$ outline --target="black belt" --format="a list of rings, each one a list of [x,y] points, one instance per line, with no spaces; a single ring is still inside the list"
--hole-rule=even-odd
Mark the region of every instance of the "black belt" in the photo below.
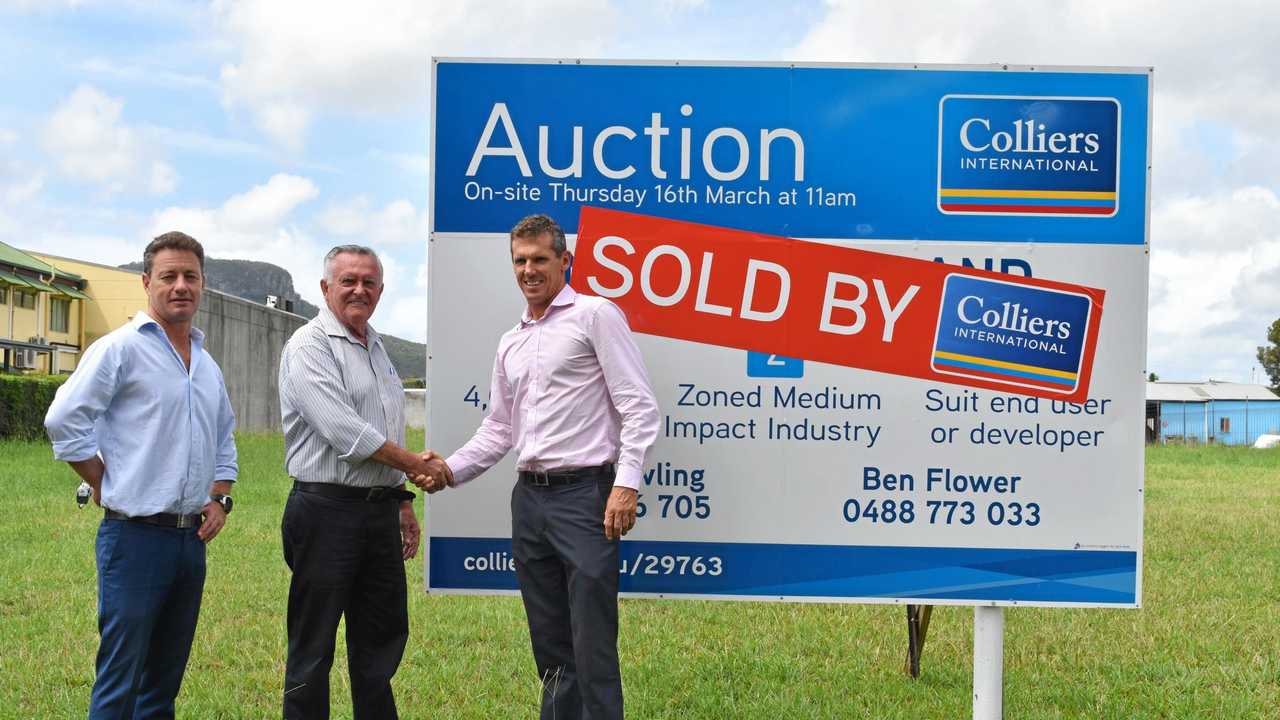
[[[612,480],[615,475],[615,467],[613,463],[606,463],[600,466],[566,469],[556,469],[545,471],[523,470],[518,471],[518,477],[520,481],[526,484],[539,487],[546,487],[564,485],[585,481]]]
[[[160,513],[143,516],[129,516],[110,509],[105,509],[105,518],[111,520],[122,520],[142,523],[169,528],[186,528],[197,527],[202,524],[202,514],[188,514]]]
[[[328,483],[303,482],[294,480],[293,488],[297,491],[314,494],[336,499],[371,502],[404,501],[411,501],[416,497],[414,493],[395,487],[382,486],[376,487],[358,487]]]

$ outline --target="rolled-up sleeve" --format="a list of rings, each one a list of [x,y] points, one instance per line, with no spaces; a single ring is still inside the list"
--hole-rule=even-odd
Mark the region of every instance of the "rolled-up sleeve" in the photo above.
[[[659,415],[656,401],[641,354],[621,309],[612,303],[605,303],[599,309],[591,329],[592,340],[611,399],[621,418],[620,448],[615,485],[638,489],[642,478],[642,468],[647,452],[656,440],[659,430]]]
[[[120,349],[105,342],[89,348],[73,374],[57,391],[44,419],[45,426],[52,444],[55,459],[70,462],[88,460],[99,453],[99,441],[95,429],[98,420],[110,404],[118,387],[120,364]]]
[[[371,424],[361,418],[356,410],[350,403],[335,359],[322,348],[312,345],[304,345],[288,353],[283,360],[286,365],[280,389],[282,401],[299,414],[308,425],[339,453],[338,459],[353,464],[366,460],[386,442],[386,437]]]
[[[238,460],[237,451],[234,439],[235,417],[228,394],[223,383],[218,417],[217,438],[217,447],[215,461],[215,480],[235,482],[238,478]]]
[[[477,477],[502,459],[513,448],[512,427],[513,400],[503,367],[502,359],[499,355],[495,360],[490,382],[490,409],[473,437],[446,460],[456,483],[461,484]]]

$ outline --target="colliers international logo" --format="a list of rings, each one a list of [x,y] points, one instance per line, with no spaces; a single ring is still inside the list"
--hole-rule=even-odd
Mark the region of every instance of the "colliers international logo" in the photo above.
[[[1078,386],[1092,307],[1089,296],[1077,293],[951,273],[945,280],[931,364],[936,372],[1068,394],[1074,392]]]
[[[1120,105],[1114,98],[1035,97],[947,95],[939,103],[938,209],[946,214],[1111,217],[1118,211]]]

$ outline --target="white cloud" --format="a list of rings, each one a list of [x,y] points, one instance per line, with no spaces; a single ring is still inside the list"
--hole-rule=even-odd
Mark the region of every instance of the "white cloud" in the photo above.
[[[659,10],[664,16],[669,18],[674,15],[700,9],[705,8],[706,4],[706,0],[660,0],[657,4]]]
[[[308,178],[278,173],[265,183],[233,196],[216,208],[171,206],[154,213],[143,236],[149,238],[171,230],[179,230],[195,237],[203,244],[208,256],[225,259],[243,259],[269,262],[283,267],[293,275],[296,290],[311,303],[321,302],[318,287],[321,259],[326,248],[293,221],[292,216],[297,207],[317,196],[319,190]]]
[[[164,87],[187,91],[194,90],[217,91],[218,84],[209,78],[197,75],[182,73],[163,67],[139,64],[122,63],[116,60],[102,57],[91,57],[79,63],[77,68],[83,72],[99,75],[136,84]]]
[[[276,174],[270,178],[266,184],[255,186],[244,193],[235,195],[228,199],[218,213],[218,223],[231,230],[250,233],[267,231],[281,223],[299,205],[315,198],[319,193],[318,188],[307,178],[285,174]]]
[[[1276,233],[1280,222],[1280,198],[1269,188],[1250,186],[1212,194],[1165,198],[1155,209],[1152,218],[1152,244],[1154,248],[1186,252],[1195,249],[1212,249],[1216,252],[1228,252],[1246,249]]]
[[[122,123],[124,100],[108,96],[90,85],[81,85],[52,112],[43,134],[43,144],[64,174],[75,180],[97,185],[110,194],[134,188],[143,188],[154,194],[167,194],[175,189],[178,179],[177,173],[164,159],[156,157],[152,144],[142,141],[137,130]]]
[[[1151,287],[1149,309],[1149,367],[1168,379],[1202,379],[1211,375],[1217,379],[1248,380],[1256,347],[1264,341],[1266,327],[1280,315],[1276,298],[1280,296],[1280,200],[1274,191],[1257,186],[1209,195],[1181,198],[1168,202],[1152,214]]]
[[[223,67],[221,80],[227,105],[249,107],[259,128],[284,147],[297,150],[303,146],[310,121],[318,110],[360,114],[426,111],[432,55],[551,56],[599,55],[606,47],[605,38],[617,15],[605,0],[554,0],[546,2],[427,3],[416,0],[384,0],[374,9],[358,3],[315,3],[308,0],[214,0],[213,13],[238,57]]]
[[[332,205],[319,215],[319,225],[331,234],[345,238],[356,238],[363,243],[377,246],[425,243],[428,233],[425,213],[418,212],[412,203],[403,199],[394,201],[379,209],[373,209],[368,196],[358,196],[344,203]]]
[[[37,172],[26,177],[5,185],[0,190],[0,201],[9,205],[19,205],[30,201],[37,196],[44,187],[45,181],[45,172]]]
[[[0,127],[0,146],[7,146],[16,143],[18,136],[16,132],[6,128]]]
[[[374,319],[375,327],[382,331],[405,339],[421,342],[425,341],[427,310],[426,281],[426,264],[422,263],[415,266],[403,266],[392,258],[388,265],[388,256],[383,255],[386,274],[385,284],[386,289]]]
[[[293,100],[269,100],[257,108],[256,115],[258,125],[273,141],[291,151],[300,153],[305,143],[306,131],[311,119],[311,113]]]
[[[11,157],[6,159],[0,159],[0,205],[18,206],[29,202],[36,197],[45,186],[46,172],[42,169],[33,169],[24,161]],[[17,140],[17,134],[0,127],[0,146],[13,145]]]
[[[150,176],[148,187],[151,193],[162,195],[171,193],[176,189],[178,178],[176,171],[167,163],[159,161],[153,161],[151,165]]]

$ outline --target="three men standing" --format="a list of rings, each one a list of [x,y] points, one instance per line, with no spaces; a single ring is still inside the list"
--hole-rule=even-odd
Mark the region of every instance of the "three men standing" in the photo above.
[[[518,581],[526,611],[536,665],[543,684],[542,720],[623,718],[623,696],[617,649],[618,623],[619,539],[634,526],[644,457],[659,433],[657,405],[638,349],[621,310],[607,299],[580,295],[565,283],[571,260],[563,230],[547,215],[533,215],[522,220],[509,234],[514,277],[528,305],[519,323],[500,338],[490,385],[490,411],[473,437],[447,460],[451,484],[468,482],[516,449],[518,477],[512,496],[512,541]],[[426,490],[438,489],[438,480],[429,476],[420,483]]]
[[[501,338],[493,368],[491,410],[471,440],[446,461],[404,449],[403,390],[381,340],[369,323],[383,289],[381,262],[369,247],[337,246],[324,258],[324,308],[292,336],[280,359],[279,384],[287,469],[294,481],[281,522],[284,557],[292,573],[288,604],[288,646],[283,705],[284,718],[329,718],[329,678],[339,620],[345,616],[355,718],[397,718],[391,684],[409,637],[404,562],[417,554],[420,532],[405,477],[431,492],[477,477],[515,448],[519,475],[512,497],[513,549],[537,667],[544,684],[542,718],[622,718],[623,698],[618,659],[618,540],[634,526],[641,466],[658,433],[658,406],[623,312],[606,299],[579,295],[565,283],[571,259],[562,229],[545,214],[527,217],[511,231],[512,269],[528,305],[520,323]],[[193,238],[170,232],[153,240],[143,256],[148,311],[91,346],[45,417],[56,458],[70,463],[107,511],[97,539],[100,644],[90,718],[171,716],[189,654],[205,577],[205,545],[223,528],[237,471],[232,412],[220,371],[192,323],[203,287],[203,249]]]
[[[106,509],[97,534],[98,615],[100,639],[89,718],[172,718],[196,627],[206,572],[206,544],[217,536],[231,507],[229,494],[239,472],[233,434],[235,421],[220,369],[203,346],[204,334],[191,325],[203,292],[204,256],[202,245],[184,233],[170,232],[155,238],[144,251],[142,280],[149,306],[129,323],[91,344],[72,376],[61,386],[44,419],[57,460],[65,460],[92,489],[94,500]]]
[[[283,555],[292,572],[288,603],[288,646],[283,705],[286,720],[322,720],[329,717],[329,678],[339,620],[344,614],[355,719],[397,718],[390,682],[403,655],[409,632],[404,561],[417,554],[420,532],[412,504],[413,494],[404,490],[406,473],[444,483],[438,464],[428,467],[429,457],[405,450],[402,386],[380,338],[369,323],[383,290],[382,265],[372,249],[348,244],[332,249],[325,257],[321,290],[326,300],[317,317],[295,332],[283,351],[278,375],[287,469],[294,482],[282,518]]]

